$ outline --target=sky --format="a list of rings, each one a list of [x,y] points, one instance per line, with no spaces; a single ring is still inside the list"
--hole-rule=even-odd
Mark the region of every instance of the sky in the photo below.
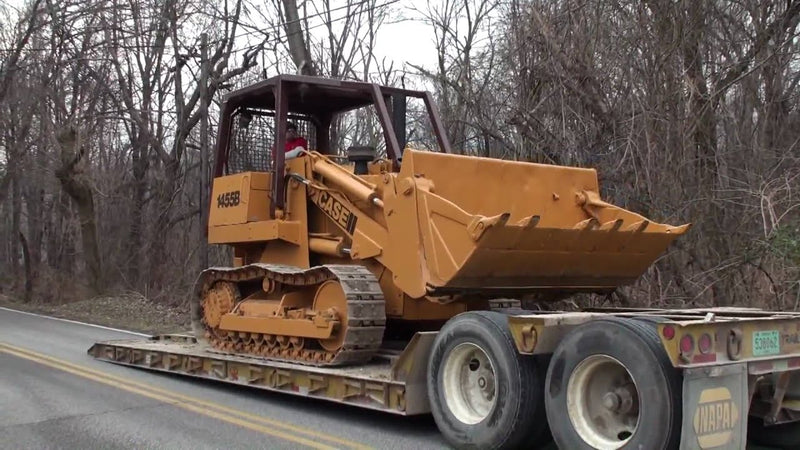
[[[379,60],[386,58],[395,61],[394,70],[406,68],[409,72],[414,70],[406,64],[411,64],[433,69],[437,60],[437,52],[435,46],[433,29],[423,21],[421,11],[425,11],[429,8],[429,4],[435,5],[443,0],[374,0],[378,6],[383,6],[388,12],[387,17],[378,29],[374,53]],[[308,11],[309,16],[308,21],[310,32],[314,38],[326,43],[328,36],[323,17],[314,14],[315,10],[310,7]],[[349,2],[357,4],[359,0],[328,0],[330,4],[334,30],[341,30],[345,23],[342,19],[346,16],[347,11],[341,8]],[[311,0],[314,4],[321,5],[325,3],[319,0]],[[365,0],[367,4],[371,4],[373,0]],[[298,5],[302,4],[302,0],[298,0]],[[303,12],[301,7],[301,17]]]
[[[379,36],[376,48],[377,55],[390,57],[401,64],[406,62],[432,69],[436,63],[437,55],[434,43],[434,34],[430,26],[418,20],[410,20],[415,18],[419,20],[419,14],[412,11],[411,8],[423,9],[426,2],[417,0],[402,0],[392,6],[394,10],[410,19],[383,24],[379,31]]]
[[[440,0],[387,0],[378,2],[379,6],[388,3],[391,18],[382,24],[378,30],[375,53],[379,58],[386,57],[395,61],[395,68],[401,68],[406,63],[432,68],[436,63],[436,53],[433,30],[420,19],[421,14],[416,10],[425,10],[429,1],[434,4]],[[0,0],[0,4],[16,10],[22,9],[30,0]],[[325,33],[326,29],[313,26],[321,22],[320,17],[310,19],[310,27],[318,29],[312,30],[312,34]],[[332,10],[344,4],[344,0],[329,0]],[[331,13],[334,18],[345,15],[345,10],[338,10]],[[275,0],[262,0],[266,3]],[[302,4],[302,0],[298,0],[298,4]],[[252,0],[255,4],[259,0]]]

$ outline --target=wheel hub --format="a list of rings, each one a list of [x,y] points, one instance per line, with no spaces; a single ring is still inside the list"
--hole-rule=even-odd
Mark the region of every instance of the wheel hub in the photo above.
[[[603,398],[603,406],[607,409],[614,412],[618,411],[621,401],[619,397],[616,393],[606,393]]]
[[[634,434],[638,426],[639,416],[639,406],[638,389],[624,365],[614,358],[606,355],[592,355],[582,361],[574,369],[569,379],[567,390],[567,404],[570,411],[570,419],[575,430],[585,442],[594,448],[604,450],[614,450],[622,447]]]
[[[453,348],[444,361],[442,373],[446,401],[449,409],[458,420],[467,424],[477,424],[486,418],[491,412],[496,402],[495,373],[491,361],[485,351],[477,345],[470,343],[462,343]]]

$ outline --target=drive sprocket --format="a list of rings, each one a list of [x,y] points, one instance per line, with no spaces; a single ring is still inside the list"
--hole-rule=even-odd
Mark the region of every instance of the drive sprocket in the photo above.
[[[202,301],[203,320],[208,328],[214,330],[219,326],[222,316],[233,310],[234,307],[240,299],[240,293],[234,282],[225,281],[217,281],[204,294]]]

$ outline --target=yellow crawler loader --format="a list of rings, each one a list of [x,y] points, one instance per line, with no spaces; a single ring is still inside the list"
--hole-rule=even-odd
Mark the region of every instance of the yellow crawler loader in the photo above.
[[[231,245],[234,255],[231,267],[207,269],[196,285],[195,332],[217,349],[315,365],[366,363],[380,348],[384,338],[438,326],[464,311],[489,309],[492,298],[510,298],[543,291],[607,292],[637,279],[688,225],[676,227],[660,224],[601,200],[596,170],[454,155],[433,102],[427,93],[354,82],[282,75],[230,94],[225,99],[221,118],[208,226],[209,243]],[[346,149],[332,148],[331,124],[348,112],[361,108],[375,111],[383,132],[382,159],[373,147],[362,145]],[[438,143],[438,152],[404,148],[406,102],[411,98],[423,101]],[[307,137],[309,147],[287,161],[285,131],[289,120]]]
[[[192,301],[193,335],[163,335],[144,340],[99,342],[88,353],[111,362],[343,403],[402,415],[431,414],[448,443],[460,449],[535,448],[553,440],[561,449],[745,449],[748,439],[784,448],[800,449],[800,313],[737,308],[657,309],[613,308],[572,311],[526,311],[517,299],[529,296],[552,298],[578,292],[607,293],[638,278],[689,225],[664,225],[603,201],[595,170],[460,155],[453,152],[430,94],[368,83],[284,75],[229,93],[222,103],[208,225],[208,242],[232,247],[231,265],[206,269],[198,277]],[[426,151],[406,146],[408,101],[424,106],[435,143]],[[377,137],[355,139],[364,128],[357,118],[376,118],[381,132]],[[337,136],[335,124],[351,127],[349,136]]]

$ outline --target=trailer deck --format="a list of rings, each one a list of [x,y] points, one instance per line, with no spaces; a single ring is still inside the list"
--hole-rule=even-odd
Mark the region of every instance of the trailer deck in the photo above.
[[[318,367],[283,362],[221,352],[201,344],[191,335],[160,335],[145,339],[118,340],[97,342],[87,352],[94,358],[118,364],[212,380],[238,384],[265,390],[327,400],[403,415],[415,415],[429,412],[425,380],[426,358],[418,358],[419,354],[428,354],[436,332],[417,333],[404,351],[383,350],[368,364],[340,367]]]

